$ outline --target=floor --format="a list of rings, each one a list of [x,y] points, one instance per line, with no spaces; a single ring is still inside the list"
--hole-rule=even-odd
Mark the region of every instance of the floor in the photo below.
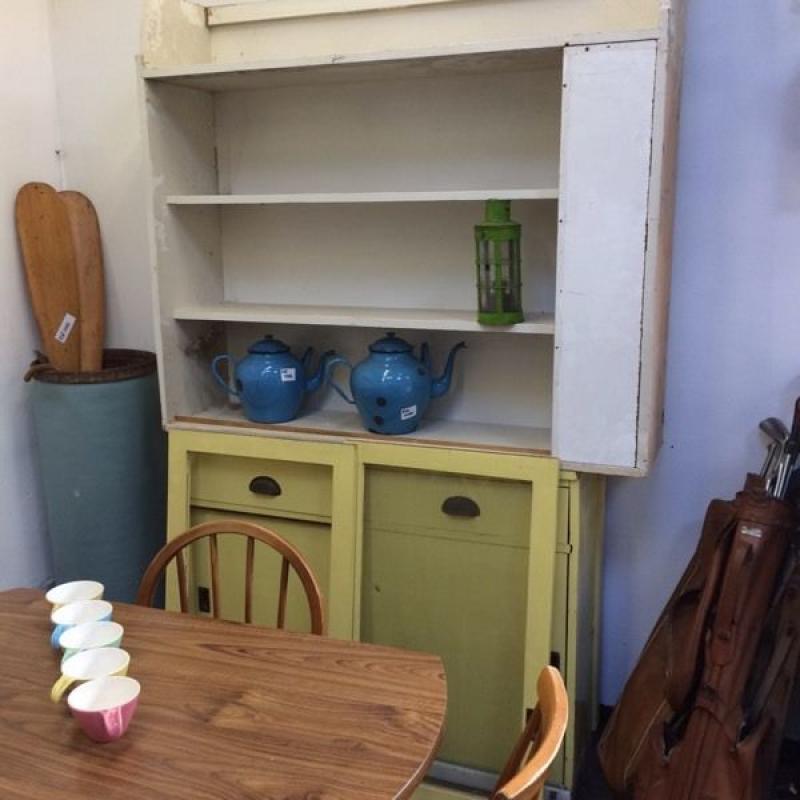
[[[800,742],[791,742],[787,741],[784,748],[772,800],[796,800],[800,795]],[[573,796],[573,800],[610,800],[614,797],[603,779],[594,748],[591,748],[582,768]]]

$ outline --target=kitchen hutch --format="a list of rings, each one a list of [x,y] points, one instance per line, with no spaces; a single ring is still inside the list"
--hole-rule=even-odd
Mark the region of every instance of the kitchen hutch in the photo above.
[[[646,475],[660,441],[680,46],[680,7],[664,0],[266,0],[253,2],[147,0],[143,34],[142,100],[151,178],[151,244],[164,423],[170,434],[169,532],[172,537],[194,522],[230,514],[260,520],[285,535],[307,556],[324,587],[330,634],[438,652],[445,660],[449,684],[448,731],[437,763],[417,798],[460,796],[436,781],[476,788],[490,783],[535,697],[535,677],[543,663],[559,664],[571,697],[571,727],[552,781],[569,787],[596,708],[597,621],[603,510],[603,475]],[[251,423],[213,379],[208,364],[217,353],[244,354],[249,343],[270,332],[300,349],[336,350],[356,362],[388,330],[416,344],[427,341],[438,360],[460,339],[468,342],[449,394],[435,402],[417,432],[397,438],[364,432],[356,412],[332,391],[320,391],[293,422],[270,426]],[[522,224],[524,322],[499,328],[477,324],[472,228],[490,198],[512,200],[513,217]],[[202,611],[208,568],[199,553],[193,564],[197,609]],[[231,572],[222,611],[237,609],[241,581]],[[289,619],[303,628],[302,603],[294,603]],[[265,579],[276,565],[257,565]]]

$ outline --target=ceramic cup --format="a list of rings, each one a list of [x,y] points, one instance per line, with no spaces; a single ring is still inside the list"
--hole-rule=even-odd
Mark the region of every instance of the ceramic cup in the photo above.
[[[119,739],[125,733],[138,705],[140,690],[140,683],[132,678],[119,676],[111,676],[87,681],[72,691],[67,699],[70,710],[87,736],[96,742],[105,743]]]
[[[109,621],[83,623],[72,627],[62,633],[58,643],[64,651],[62,666],[70,656],[82,651],[104,647],[120,647],[124,630],[123,626],[118,623]]]
[[[51,645],[56,649],[59,645],[59,640],[62,634],[70,628],[79,624],[91,622],[106,621],[111,619],[113,610],[111,603],[103,600],[91,600],[87,601],[78,601],[60,606],[52,611],[50,618],[54,626],[51,636]]]
[[[87,681],[109,676],[123,676],[127,674],[130,658],[129,654],[123,649],[112,647],[101,647],[76,653],[65,660],[62,666],[62,675],[54,684],[51,690],[50,697],[53,702],[58,702],[69,687],[77,681]]]
[[[81,601],[102,599],[104,590],[103,584],[96,581],[88,580],[80,580],[60,584],[50,589],[45,596],[47,601],[52,604],[54,609],[72,602]]]

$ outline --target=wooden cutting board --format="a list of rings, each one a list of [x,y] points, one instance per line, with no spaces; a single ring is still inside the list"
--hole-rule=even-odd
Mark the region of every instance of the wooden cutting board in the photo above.
[[[81,316],[80,347],[80,370],[84,372],[102,370],[105,321],[104,274],[99,224],[95,209],[90,199],[78,191],[63,191],[58,194],[67,210],[71,229],[78,283],[79,300]]]
[[[52,187],[43,183],[30,183],[23,186],[17,194],[15,208],[16,225],[24,262],[30,299],[42,341],[42,348],[52,364],[60,371],[80,371],[80,307],[77,271],[70,224],[66,206]]]

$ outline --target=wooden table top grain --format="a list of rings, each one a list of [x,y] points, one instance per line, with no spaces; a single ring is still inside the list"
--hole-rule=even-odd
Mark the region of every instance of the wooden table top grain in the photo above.
[[[0,797],[4,800],[74,800],[90,798],[109,800],[372,800],[409,797],[431,763],[443,734],[446,705],[446,679],[439,657],[395,649],[197,618],[181,614],[114,603],[114,618],[126,627],[122,646],[132,655],[129,674],[142,684],[139,708],[126,735],[120,741],[102,745],[88,740],[71,717],[64,700],[57,706],[49,700],[49,688],[59,675],[58,656],[49,646],[49,606],[38,590],[18,589],[0,593]]]

